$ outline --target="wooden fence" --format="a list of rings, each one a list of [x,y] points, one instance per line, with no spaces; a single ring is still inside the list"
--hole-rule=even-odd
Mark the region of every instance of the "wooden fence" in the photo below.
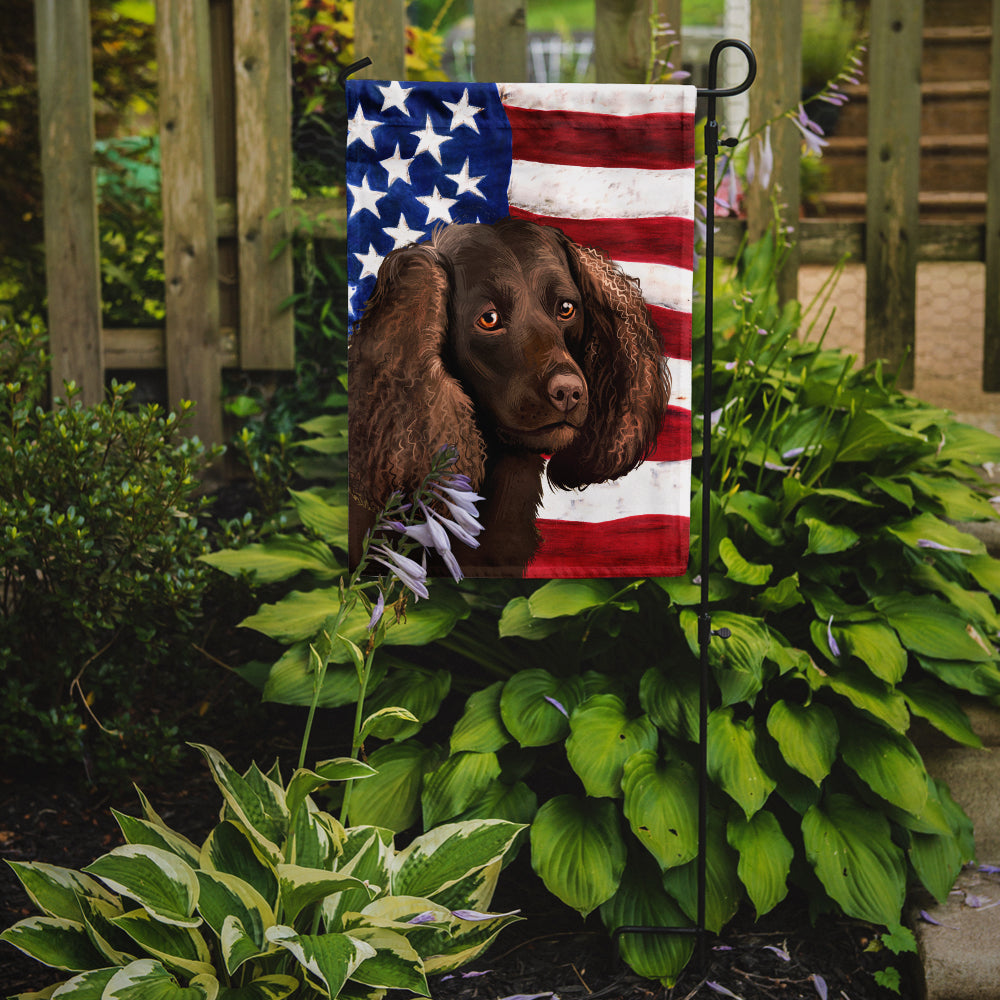
[[[166,369],[169,401],[187,397],[199,403],[196,431],[205,441],[222,440],[221,369],[275,370],[293,365],[292,315],[282,305],[292,289],[290,252],[275,252],[289,237],[291,194],[289,0],[157,0],[167,316],[165,330],[104,330],[101,326],[87,0],[36,0],[53,384],[74,378],[89,402],[101,397],[106,369]],[[784,296],[795,295],[799,263],[835,262],[845,253],[865,262],[867,277],[866,355],[897,363],[910,351],[903,384],[912,384],[917,261],[985,261],[987,274],[984,343],[984,389],[1000,391],[1000,49],[1000,0],[993,0],[987,210],[985,223],[919,222],[918,185],[922,0],[871,0],[867,212],[864,222],[785,218],[799,238],[781,279]],[[752,0],[751,40],[758,58],[758,78],[750,93],[750,129],[799,102],[802,0]],[[595,0],[595,68],[600,82],[641,82],[647,76],[650,13],[681,25],[682,0]],[[525,0],[474,0],[477,79],[518,81],[527,76]],[[726,219],[716,245],[720,254],[732,253],[745,227],[758,235],[772,218],[771,197],[798,206],[800,137],[790,122],[774,131],[775,169],[767,190],[750,189],[746,223]],[[366,76],[405,79],[405,0],[356,0],[356,52],[374,60]],[[345,209],[343,200],[300,205],[318,237],[343,238]]]

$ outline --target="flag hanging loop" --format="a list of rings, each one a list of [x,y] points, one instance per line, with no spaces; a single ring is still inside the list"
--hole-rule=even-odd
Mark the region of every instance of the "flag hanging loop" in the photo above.
[[[698,814],[699,848],[697,860],[697,918],[695,927],[621,926],[613,932],[616,943],[622,934],[696,934],[698,963],[703,972],[706,968],[707,818],[708,809],[707,725],[710,675],[708,657],[709,646],[713,635],[725,640],[730,634],[729,629],[712,630],[709,597],[711,500],[711,427],[714,261],[715,203],[715,161],[722,145],[733,147],[739,142],[735,137],[719,140],[719,125],[716,119],[716,102],[718,98],[738,95],[749,89],[756,77],[757,67],[755,53],[745,41],[725,38],[715,45],[710,55],[708,70],[708,88],[698,88],[698,98],[707,98],[707,111],[704,135],[707,166],[705,255],[706,261],[704,349],[702,484],[702,512],[699,627],[700,669],[699,722],[699,793]],[[748,64],[747,76],[738,86],[727,88],[717,88],[718,60],[726,48],[735,48],[743,52]]]

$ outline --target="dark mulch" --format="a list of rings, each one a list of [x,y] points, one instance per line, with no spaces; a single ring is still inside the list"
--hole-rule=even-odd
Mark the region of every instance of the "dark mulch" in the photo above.
[[[673,990],[637,977],[617,959],[595,916],[584,922],[545,893],[523,855],[502,876],[494,907],[500,910],[520,908],[526,919],[503,932],[491,949],[468,969],[449,978],[431,978],[434,1000],[495,1000],[516,995],[625,1000],[681,1000],[726,996],[725,990],[745,1000],[785,1000],[821,997],[824,984],[830,1000],[885,1000],[891,996],[875,984],[872,973],[892,963],[904,973],[902,997],[918,994],[902,963],[883,952],[865,951],[872,940],[871,929],[857,922],[825,918],[812,928],[800,901],[786,903],[755,926],[751,916],[742,913],[720,938],[706,941],[706,969],[688,969]],[[78,869],[122,841],[109,808],[139,814],[135,795],[124,791],[108,796],[73,783],[73,776],[8,775],[0,779],[0,859],[37,860]],[[220,799],[206,769],[192,751],[192,766],[149,794],[166,822],[196,840],[208,833],[216,818]],[[0,986],[3,995],[42,987],[61,978],[5,944],[0,944]],[[0,865],[0,928],[32,914],[32,908],[8,866]],[[270,744],[290,748],[292,731],[286,720],[278,718]],[[240,764],[246,761],[245,746],[221,739],[220,748]]]

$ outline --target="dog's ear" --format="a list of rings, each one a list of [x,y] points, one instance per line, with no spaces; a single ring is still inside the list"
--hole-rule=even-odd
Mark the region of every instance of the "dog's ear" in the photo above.
[[[358,327],[350,338],[348,349],[349,442],[349,476],[352,499],[373,511],[382,507],[394,490],[414,491],[430,469],[434,454],[444,445],[456,446],[459,455],[455,471],[468,475],[475,488],[482,483],[485,447],[473,419],[472,403],[441,361],[448,334],[449,277],[440,254],[431,247],[416,245],[397,249],[386,256]]]
[[[554,487],[573,488],[620,477],[638,465],[653,450],[669,399],[670,380],[659,338],[636,281],[595,250],[582,248],[560,233],[561,242],[583,298],[587,333],[582,366],[588,385],[590,402],[587,420],[578,437],[570,446],[554,455],[548,464],[548,476]]]

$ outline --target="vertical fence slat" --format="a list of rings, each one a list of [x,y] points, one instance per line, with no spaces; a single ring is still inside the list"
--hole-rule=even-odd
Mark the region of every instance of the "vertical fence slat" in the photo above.
[[[208,3],[204,0],[161,0],[157,5],[157,40],[166,289],[166,341],[168,396],[172,405],[185,398],[198,402],[192,429],[204,441],[216,443],[222,440],[219,340],[218,250],[215,205],[214,151]]]
[[[912,0],[872,0],[870,13],[869,102],[867,172],[866,249],[867,274],[865,360],[886,359],[894,370],[900,366],[900,388],[913,387],[916,308],[916,268],[918,243],[922,33],[923,3]]]
[[[527,38],[524,0],[474,0],[475,42],[474,74],[477,81],[521,82],[527,79]]]
[[[801,62],[802,6],[799,0],[762,0],[751,5],[751,40],[761,72],[749,92],[750,127],[753,132],[770,120],[797,106],[801,97]],[[748,192],[747,201],[748,230],[751,240],[762,236],[774,218],[773,200],[780,205],[781,225],[795,229],[792,235],[794,243],[777,278],[779,298],[783,301],[797,298],[799,258],[799,224],[801,135],[789,120],[777,120],[771,129],[774,166],[768,187],[764,190],[757,179]],[[730,132],[735,132],[740,122],[730,123]]]
[[[50,350],[52,355],[52,392],[61,396],[64,381],[74,380],[81,389],[81,401],[90,405],[103,399],[103,354],[101,338],[101,304],[93,125],[91,37],[88,0],[35,0],[42,165],[44,185],[44,220]]]
[[[237,211],[240,289],[239,346],[241,367],[248,369],[290,369],[294,367],[294,332],[292,311],[280,306],[291,295],[293,279],[288,211],[291,199],[290,76],[290,9],[287,0],[259,0],[234,4],[234,61],[236,85]],[[273,251],[284,241],[286,247],[275,256]]]
[[[641,83],[646,82],[649,64],[651,0],[595,0],[595,43],[594,58],[597,83]]]
[[[986,262],[986,286],[983,375],[983,390],[990,392],[1000,391],[1000,0],[993,0],[992,13],[991,72],[990,96],[986,232],[985,258]]]
[[[405,0],[359,0],[355,5],[355,58],[360,59],[366,56],[372,60],[372,65],[354,74],[357,78],[399,80],[406,79],[405,62],[405,35],[406,21]]]

